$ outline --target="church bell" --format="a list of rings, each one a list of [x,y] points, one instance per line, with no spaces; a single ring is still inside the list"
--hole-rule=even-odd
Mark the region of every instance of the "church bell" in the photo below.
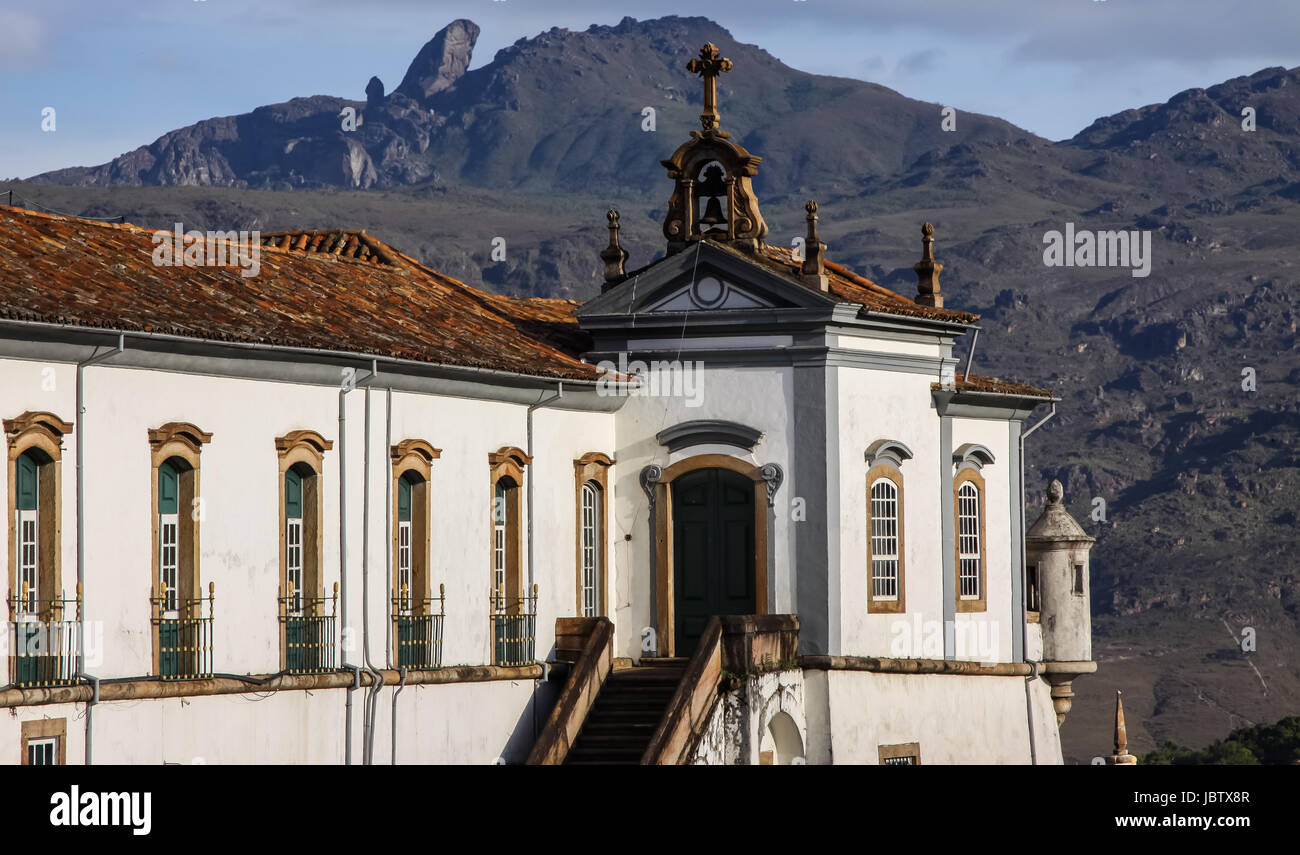
[[[713,226],[725,223],[726,221],[723,214],[719,197],[714,196],[709,198],[706,206],[704,215],[700,220],[700,224],[706,226]]]

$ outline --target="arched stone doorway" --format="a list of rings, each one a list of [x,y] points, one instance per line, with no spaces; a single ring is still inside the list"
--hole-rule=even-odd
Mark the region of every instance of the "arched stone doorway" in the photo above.
[[[772,499],[784,476],[775,464],[759,466],[726,454],[704,454],[682,460],[668,467],[648,466],[640,477],[651,500],[652,523],[655,536],[653,553],[657,650],[659,656],[690,656],[710,614],[765,614],[769,612],[769,539]]]

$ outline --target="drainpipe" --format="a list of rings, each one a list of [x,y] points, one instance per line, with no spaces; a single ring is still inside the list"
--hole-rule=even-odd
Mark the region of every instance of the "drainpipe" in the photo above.
[[[975,327],[973,331],[973,335],[962,376],[969,380],[969,374],[974,354],[980,331],[980,327]]]
[[[373,746],[379,696],[384,684],[383,676],[374,666],[370,658],[369,643],[369,571],[371,467],[371,383],[377,375],[377,361],[372,361],[370,376],[365,379],[364,412],[363,494],[362,617],[362,641],[364,666],[372,676],[372,684],[367,694],[363,728],[365,742],[363,750],[363,764],[368,765],[373,764]]]
[[[339,434],[340,546],[341,631],[344,637],[348,637],[348,591],[346,567],[347,563],[347,458],[345,397],[350,388],[345,384],[339,390]],[[352,710],[353,692],[360,687],[360,674],[358,666],[350,663],[345,658],[341,665],[341,669],[352,670],[354,674],[353,684],[347,689],[345,705],[345,765],[352,765],[353,714]],[[344,657],[348,652],[344,646]]]
[[[392,699],[392,722],[391,729],[392,733],[391,746],[392,757],[391,761],[391,765],[397,765],[397,699],[406,685],[407,672],[407,668],[401,668],[400,673],[401,681],[394,693]]]
[[[393,589],[392,568],[392,507],[393,503],[391,495],[393,485],[389,483],[385,490],[386,525],[384,530],[385,544],[386,584],[384,589],[391,605]],[[392,446],[392,388],[390,384],[386,391],[386,435],[385,452],[390,454]],[[393,622],[391,618],[385,622],[385,660],[387,669],[393,667],[392,645],[393,637]],[[380,480],[387,482],[387,478]]]
[[[125,335],[120,334],[116,350],[97,355],[76,364],[75,387],[76,510],[76,564],[78,597],[84,598],[85,563],[84,528],[84,453],[85,447],[84,388],[83,373],[85,368],[124,352]],[[93,707],[99,700],[99,679],[86,673],[85,654],[85,619],[84,602],[78,602],[78,672],[75,676],[90,683],[92,687],[92,698],[87,704],[86,714],[84,759],[85,765],[92,765]]]
[[[1027,437],[1056,415],[1056,402],[1052,402],[1050,413],[1019,436],[1020,492],[1020,528],[1021,536],[1019,545],[1022,571],[1027,572],[1026,528],[1025,497],[1025,461],[1024,444]],[[1030,742],[1031,764],[1037,766],[1030,686],[1032,682],[1038,675],[1038,662],[1026,659],[1032,667],[1032,673],[1026,680],[1025,688],[1028,725]],[[1025,650],[1027,638],[1026,586],[1022,581],[1021,588],[1020,617],[1018,629],[1021,636],[1021,650]]]

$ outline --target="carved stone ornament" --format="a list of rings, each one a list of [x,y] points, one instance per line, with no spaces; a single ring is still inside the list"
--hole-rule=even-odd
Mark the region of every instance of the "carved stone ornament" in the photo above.
[[[640,485],[648,497],[651,511],[653,512],[655,505],[656,487],[663,475],[663,470],[661,466],[654,464],[650,464],[643,468],[639,476]]]
[[[782,469],[777,463],[769,463],[763,465],[760,469],[760,477],[766,482],[767,502],[769,507],[773,507],[776,494],[783,482],[784,478],[784,474]]]

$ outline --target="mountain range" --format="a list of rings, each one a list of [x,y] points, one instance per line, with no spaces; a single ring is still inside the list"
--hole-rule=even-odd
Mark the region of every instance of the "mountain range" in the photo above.
[[[1124,689],[1131,748],[1143,754],[1165,739],[1202,746],[1241,726],[1270,723],[1300,709],[1300,564],[1296,523],[1300,478],[1300,365],[1295,346],[1300,309],[1300,69],[1271,68],[1097,120],[1070,139],[1052,142],[995,117],[957,110],[955,131],[943,130],[941,105],[914,100],[873,83],[799,72],[705,18],[672,17],[571,31],[556,28],[503,49],[487,65],[468,71],[479,28],[467,20],[453,21],[424,46],[391,92],[376,77],[357,85],[361,98],[314,95],[184,127],[100,166],[60,169],[15,185],[15,193],[55,209],[169,229],[176,220],[206,228],[361,228],[457,278],[506,293],[587,298],[599,291],[605,207],[618,205],[632,268],[664,252],[659,226],[671,187],[660,164],[697,124],[700,84],[683,66],[704,42],[714,42],[736,66],[718,81],[722,126],[763,161],[754,182],[772,242],[786,245],[803,230],[803,201],[815,197],[829,257],[903,293],[912,293],[922,221],[934,222],[946,304],[983,315],[974,370],[1059,389],[1059,413],[1027,442],[1029,489],[1060,477],[1071,512],[1098,539],[1093,554],[1094,648],[1100,671],[1075,683],[1076,703],[1063,729],[1066,756],[1077,763],[1108,753],[1114,689]],[[1128,268],[1047,267],[1043,236],[1070,223],[1076,229],[1150,232],[1153,263],[1149,277],[1134,277]],[[490,257],[496,236],[507,240],[506,261]],[[360,123],[344,130],[348,107]],[[1246,629],[1256,647],[1241,649]]]

